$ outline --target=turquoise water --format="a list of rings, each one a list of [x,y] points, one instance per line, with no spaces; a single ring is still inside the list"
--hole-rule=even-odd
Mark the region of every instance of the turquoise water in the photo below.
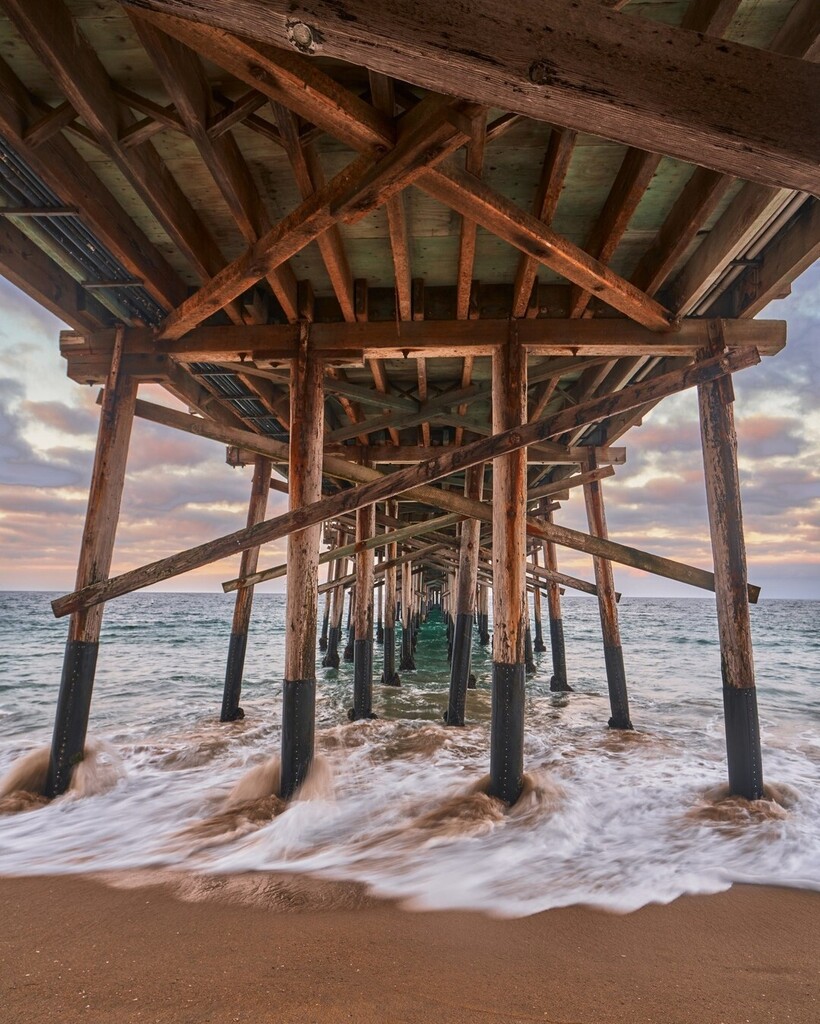
[[[276,817],[240,805],[231,790],[246,779],[241,795],[262,798],[252,785],[279,750],[284,603],[281,595],[257,595],[245,674],[245,722],[224,726],[217,722],[233,600],[221,595],[139,594],[117,599],[106,612],[89,737],[97,751],[85,797],[74,793],[43,808],[0,817],[0,873],[168,868],[193,872],[288,870],[366,881],[377,893],[401,897],[413,906],[481,908],[498,914],[522,914],[579,901],[625,910],[690,892],[714,892],[740,880],[819,887],[820,872],[820,602],[764,601],[752,610],[766,780],[777,798],[756,808],[720,798],[725,778],[719,657],[713,601],[622,599],[620,616],[635,735],[625,738],[604,728],[609,714],[596,602],[580,597],[563,601],[571,695],[549,693],[550,652],[537,656],[538,672],[528,683],[526,765],[534,787],[522,805],[507,815],[471,789],[488,769],[491,652],[475,644],[472,664],[479,686],[468,694],[468,728],[450,731],[440,724],[447,699],[448,671],[443,623],[425,625],[416,655],[417,671],[403,673],[401,690],[374,689],[375,722],[347,724],[353,666],[319,671],[317,768],[309,796]],[[48,593],[0,593],[0,778],[21,757],[49,743],[66,626],[51,616]],[[375,677],[379,678],[381,650],[377,645]]]

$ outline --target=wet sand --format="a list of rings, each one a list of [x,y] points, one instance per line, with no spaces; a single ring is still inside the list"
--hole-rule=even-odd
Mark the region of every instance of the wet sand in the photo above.
[[[820,894],[793,890],[742,886],[716,896],[683,898],[668,906],[652,906],[622,917],[576,906],[515,920],[497,920],[475,913],[413,912],[367,897],[359,887],[259,875],[217,880],[183,878],[145,887],[145,877],[102,880],[82,877],[0,878],[3,925],[0,941],[0,1016],[5,1024],[52,1022],[198,1024],[243,1021],[303,1024],[346,1022],[476,1022],[539,1021],[548,1024],[709,1024],[810,1023],[820,1019]]]

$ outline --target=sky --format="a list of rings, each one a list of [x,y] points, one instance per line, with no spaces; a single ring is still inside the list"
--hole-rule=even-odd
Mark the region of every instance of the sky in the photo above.
[[[98,420],[97,388],[82,387],[67,379],[58,348],[58,332],[66,326],[0,277],[0,562],[0,590],[73,590]],[[794,283],[791,297],[770,304],[761,316],[789,321],[786,350],[735,376],[735,408],[750,581],[762,587],[762,598],[820,598],[820,409],[817,398],[820,375],[820,268],[817,264]],[[111,574],[130,569],[244,526],[252,471],[226,466],[224,446],[136,419]],[[712,568],[695,391],[666,399],[620,442],[627,446],[627,461],[603,487],[611,539],[708,569]],[[704,596],[703,592],[615,564],[616,585],[626,596]],[[162,590],[219,591],[221,581],[235,577],[239,559],[235,557],[159,585]],[[574,490],[555,521],[587,530],[581,489]],[[559,569],[592,580],[591,559],[581,553],[559,548]],[[285,540],[264,547],[259,567],[284,562]],[[156,385],[142,385],[140,396],[174,406],[176,402]],[[272,491],[267,514],[285,511],[287,498]],[[285,581],[275,581],[259,589],[283,591]]]

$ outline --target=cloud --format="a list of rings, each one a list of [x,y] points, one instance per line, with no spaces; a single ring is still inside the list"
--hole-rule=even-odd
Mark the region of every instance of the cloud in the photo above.
[[[17,412],[24,392],[19,382],[4,377],[0,382],[0,483],[21,486],[52,487],[73,486],[79,481],[79,474],[69,466],[57,464],[39,456],[22,434],[20,428],[21,419]]]

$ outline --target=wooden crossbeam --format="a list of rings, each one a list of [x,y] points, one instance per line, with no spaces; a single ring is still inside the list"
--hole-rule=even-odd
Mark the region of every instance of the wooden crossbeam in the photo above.
[[[417,352],[430,357],[467,354],[488,356],[506,337],[510,321],[485,319],[474,321],[426,321],[402,324],[400,334],[395,326],[376,322],[353,323],[315,323],[310,325],[311,344],[327,359],[353,362],[368,358],[414,358]],[[708,319],[685,319],[675,333],[661,334],[645,329],[626,320],[590,320],[523,320],[517,322],[518,343],[527,348],[531,356],[577,357],[582,356],[686,355],[693,356],[704,347],[708,338]],[[184,361],[281,360],[292,358],[300,334],[296,325],[267,325],[256,327],[202,326],[173,341],[157,341],[153,330],[145,328],[126,328],[125,351],[132,354],[160,352]],[[737,319],[723,321],[729,349],[754,347],[763,355],[774,355],[783,348],[786,338],[786,321]],[[112,329],[85,333],[86,343],[69,333],[60,336],[73,353],[93,352],[102,357],[112,350],[114,335]],[[546,367],[544,380],[560,371]],[[568,364],[561,372],[573,368]]]
[[[628,408],[713,380],[757,363],[759,359],[756,353],[741,352],[712,357],[676,373],[628,388],[616,395],[594,400],[538,422],[517,426],[412,467],[385,475],[290,511],[275,518],[213,540],[57,599],[51,604],[56,616],[89,607],[213,562],[251,547],[300,531],[344,513],[392,498],[399,494],[426,489],[430,483],[477,464],[486,462],[537,443],[587,422],[592,423]],[[565,544],[572,533],[564,528],[564,540],[548,535],[555,528],[546,524],[541,527],[546,537]],[[614,553],[593,551],[605,558],[618,558]],[[699,577],[714,584],[712,574],[706,573]],[[592,538],[594,543],[612,544],[602,538]],[[664,560],[652,556],[660,565]]]
[[[402,132],[395,148],[374,163],[368,155],[358,158],[262,237],[242,256],[228,266],[175,311],[164,323],[163,337],[173,339],[180,337],[226,304],[340,220],[356,221],[417,179],[427,165],[442,159],[465,142],[467,137],[452,121],[459,119],[450,104],[437,97],[430,97],[403,118]]]
[[[364,153],[376,156],[394,143],[393,125],[336,83],[301,56],[253,46],[222,31],[174,17],[146,13],[141,12],[169,32],[277,100],[284,94],[283,102]],[[668,329],[671,317],[662,307],[530,215],[521,210],[467,171],[460,172],[453,167],[446,175],[435,168],[418,178],[418,184],[433,196],[578,285],[593,291],[615,308],[657,330]],[[385,203],[392,193],[381,197]]]
[[[252,244],[271,227],[270,218],[238,144],[231,133],[222,133],[215,137],[208,131],[216,113],[216,106],[199,57],[185,46],[134,15],[131,19],[142,44],[148,53],[178,111],[178,115],[222,195],[246,242]],[[287,318],[294,321],[297,317],[296,278],[289,264],[283,263],[268,276],[269,283]]]
[[[555,214],[577,138],[577,133],[563,129],[552,129],[534,204],[533,215],[549,227]],[[536,275],[539,262],[532,256],[521,253],[516,274],[512,308],[513,316],[519,318],[526,315],[531,294],[536,283]]]
[[[456,46],[448,11],[433,0],[396,0],[380,7],[367,0],[314,0],[302,11],[289,0],[245,0],[239,12],[216,0],[139,0],[140,6],[196,19],[282,48],[293,47],[340,58],[422,86],[600,136],[755,181],[809,191],[820,191],[820,145],[805,98],[820,93],[817,68],[732,42],[638,18],[625,18],[589,0],[542,0],[536,12],[522,0],[499,5],[491,0],[475,0],[459,19]],[[301,36],[312,42],[302,46],[293,25],[302,25]]]

